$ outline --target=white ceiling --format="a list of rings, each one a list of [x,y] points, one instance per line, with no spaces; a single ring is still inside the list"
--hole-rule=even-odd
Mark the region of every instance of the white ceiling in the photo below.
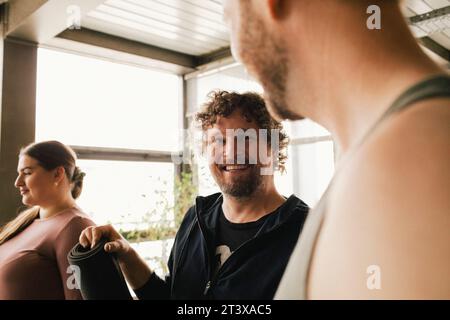
[[[82,26],[87,28],[152,45],[193,55],[202,55],[229,46],[228,31],[222,20],[222,6],[220,0],[107,0],[82,19]]]
[[[222,20],[222,9],[221,0],[105,0],[103,4],[87,14],[82,20],[83,27],[159,47],[192,55],[203,55],[229,46],[228,31]],[[432,25],[425,23],[411,27],[417,37],[422,37],[427,35],[444,47],[450,50],[450,14],[441,20],[443,24],[439,32],[432,32]],[[410,17],[450,5],[450,0],[407,0],[403,9],[406,17]]]

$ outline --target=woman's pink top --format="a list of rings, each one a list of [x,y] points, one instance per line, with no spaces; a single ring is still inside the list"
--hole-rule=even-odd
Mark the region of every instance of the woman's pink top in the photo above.
[[[70,208],[50,217],[42,219],[36,219],[23,231],[11,239],[0,245],[0,299],[82,299],[81,294],[75,283],[75,273],[69,266],[67,259],[67,254],[78,241],[80,234],[86,227],[94,225],[91,219],[78,208]]]

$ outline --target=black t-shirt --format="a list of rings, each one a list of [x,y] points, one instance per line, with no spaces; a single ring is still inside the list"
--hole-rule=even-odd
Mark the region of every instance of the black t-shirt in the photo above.
[[[276,212],[275,211],[260,218],[259,220],[245,223],[234,223],[229,221],[225,216],[222,209],[222,206],[218,206],[219,222],[217,226],[216,246],[215,253],[215,273],[221,267],[234,251],[247,241],[254,237],[260,229],[268,217]]]

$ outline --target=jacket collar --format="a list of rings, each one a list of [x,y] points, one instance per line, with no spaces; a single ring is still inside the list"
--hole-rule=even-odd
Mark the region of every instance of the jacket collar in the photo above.
[[[309,209],[305,203],[294,195],[291,195],[277,210],[277,214],[271,215],[265,222],[258,233],[257,236],[261,234],[269,232],[293,219],[305,219],[306,213]],[[217,207],[222,205],[223,197],[221,193],[216,193],[206,197],[200,196],[196,198],[196,215],[202,229],[205,233],[205,237],[210,238],[215,234],[215,230],[219,217],[217,213]]]

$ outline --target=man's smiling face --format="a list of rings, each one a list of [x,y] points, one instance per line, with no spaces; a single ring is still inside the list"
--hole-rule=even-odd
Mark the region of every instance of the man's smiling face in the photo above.
[[[254,121],[249,121],[243,116],[241,111],[238,109],[226,117],[219,116],[213,126],[207,132],[207,138],[208,160],[211,173],[222,192],[234,197],[239,198],[251,196],[257,189],[263,185],[268,176],[261,175],[261,169],[262,165],[258,159],[259,146],[258,139],[258,127]],[[254,135],[245,135],[245,137],[235,134],[237,130],[257,133]],[[239,144],[239,140],[245,141],[245,143]],[[266,149],[266,154],[270,152]]]

